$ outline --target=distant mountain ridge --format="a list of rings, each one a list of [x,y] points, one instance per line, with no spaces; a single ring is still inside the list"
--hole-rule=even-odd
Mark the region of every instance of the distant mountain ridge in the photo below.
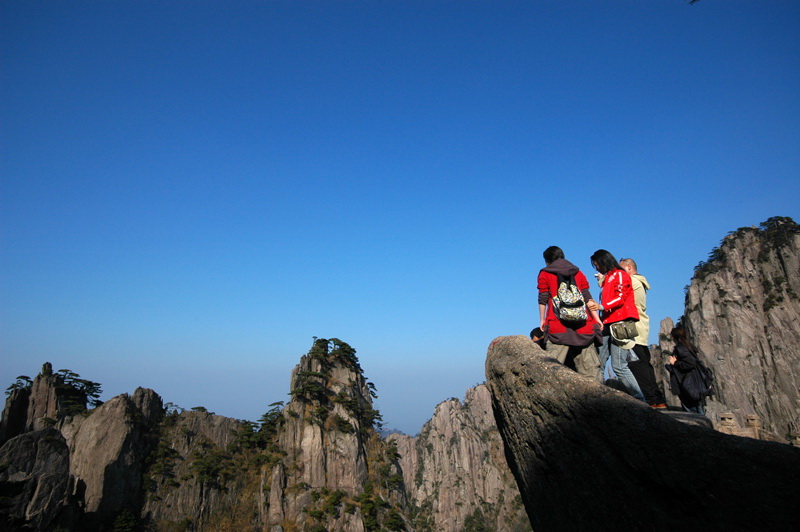
[[[153,390],[137,389],[133,395],[122,394],[93,409],[75,409],[75,392],[48,363],[34,380],[11,388],[0,427],[0,491],[8,496],[0,502],[0,523],[5,530],[170,530],[368,531],[375,530],[438,531],[485,530],[486,523],[508,523],[506,530],[529,530],[517,489],[505,462],[484,386],[468,391],[465,405],[451,399],[438,407],[419,439],[396,433],[384,439],[379,435],[380,415],[372,406],[375,387],[365,379],[353,348],[338,339],[318,339],[291,373],[291,399],[287,405],[277,403],[255,424],[212,414],[199,408],[186,412],[164,403]],[[63,398],[70,396],[69,411]]]

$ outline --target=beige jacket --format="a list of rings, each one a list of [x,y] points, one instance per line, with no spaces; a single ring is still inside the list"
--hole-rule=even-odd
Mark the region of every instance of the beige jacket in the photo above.
[[[649,337],[649,318],[646,312],[647,291],[651,288],[645,277],[639,274],[633,274],[631,277],[634,294],[635,304],[639,314],[639,320],[636,325],[638,334],[634,340],[636,344],[647,346]]]

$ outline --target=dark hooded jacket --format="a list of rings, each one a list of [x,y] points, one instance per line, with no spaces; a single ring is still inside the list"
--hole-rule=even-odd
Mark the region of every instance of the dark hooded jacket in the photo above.
[[[580,346],[585,346],[596,340],[601,341],[601,334],[600,327],[587,308],[588,320],[577,328],[569,327],[560,321],[554,312],[552,302],[553,295],[557,295],[559,274],[565,277],[574,275],[575,283],[582,294],[585,302],[592,299],[587,279],[578,267],[565,259],[557,259],[539,271],[538,279],[539,303],[547,306],[546,320],[543,326],[548,341],[561,345]]]

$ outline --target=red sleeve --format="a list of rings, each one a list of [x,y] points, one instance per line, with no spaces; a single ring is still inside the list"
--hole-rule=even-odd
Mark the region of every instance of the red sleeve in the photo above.
[[[546,292],[550,295],[550,288],[549,283],[547,278],[548,276],[545,271],[540,271],[538,277],[537,284],[538,282],[538,289],[539,293]]]
[[[589,290],[590,286],[586,277],[580,270],[575,276],[575,281],[576,285],[580,291]]]
[[[540,271],[537,282],[538,290],[538,304],[548,305],[551,295],[548,279],[549,276],[544,272]]]
[[[606,311],[621,308],[624,303],[624,297],[623,272],[620,270],[616,270],[606,279],[603,292],[608,293],[609,299],[603,302],[603,306]]]

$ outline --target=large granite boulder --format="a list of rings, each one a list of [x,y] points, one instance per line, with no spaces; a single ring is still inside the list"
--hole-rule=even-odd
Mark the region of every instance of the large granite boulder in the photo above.
[[[52,530],[56,524],[66,525],[77,513],[70,503],[69,451],[65,440],[58,430],[50,427],[16,436],[5,443],[0,450],[0,527],[4,530]]]
[[[500,337],[491,342],[485,366],[494,413],[510,466],[518,484],[534,530],[663,530],[674,529],[739,530],[797,530],[800,526],[800,450],[784,444],[761,441],[723,434],[706,427],[683,423],[624,394],[588,380],[550,358],[526,336]]]

